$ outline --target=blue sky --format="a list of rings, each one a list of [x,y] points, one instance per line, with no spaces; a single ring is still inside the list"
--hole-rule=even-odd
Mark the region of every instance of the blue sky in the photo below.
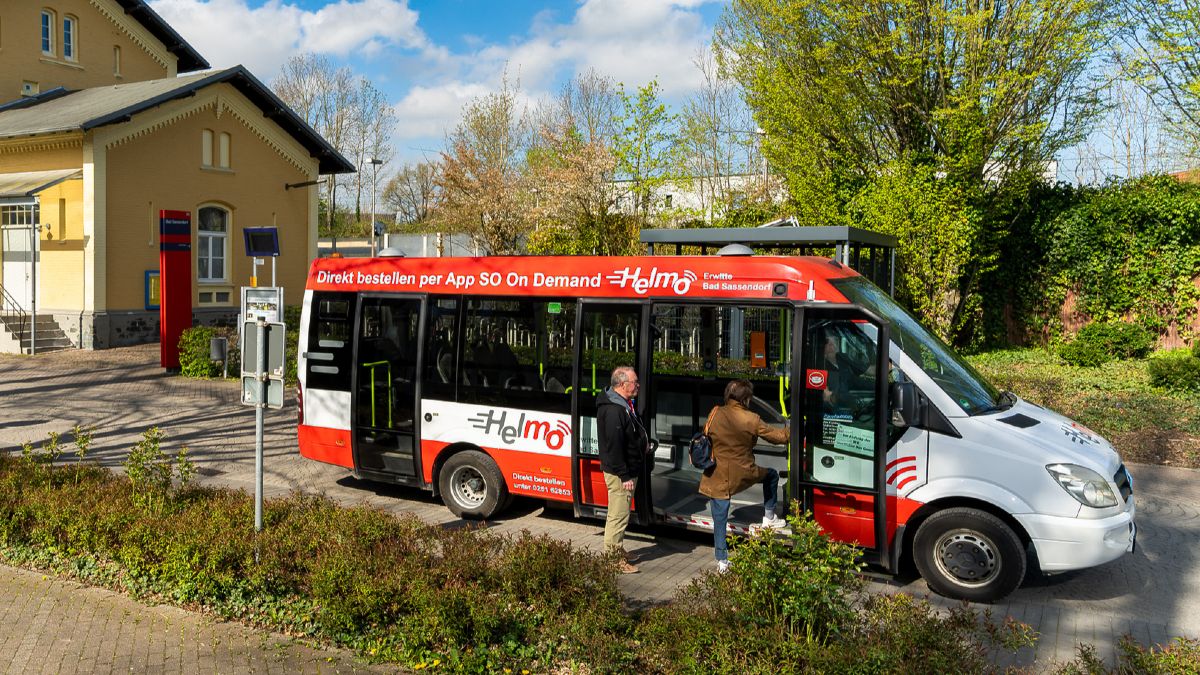
[[[700,74],[692,61],[707,45],[726,0],[291,0],[148,0],[149,4],[217,69],[243,63],[262,81],[271,83],[285,59],[300,53],[318,53],[371,79],[388,96],[400,121],[394,138],[398,164],[432,154],[442,147],[445,133],[457,123],[462,104],[497,88],[505,69],[531,103],[556,91],[571,75],[593,67],[632,88],[657,77],[668,101],[679,101],[700,84]]]

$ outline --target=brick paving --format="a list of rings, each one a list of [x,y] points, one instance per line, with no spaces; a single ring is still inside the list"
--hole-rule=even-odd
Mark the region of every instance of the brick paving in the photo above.
[[[112,672],[195,673],[321,673],[388,672],[392,669],[358,663],[348,652],[310,647],[285,637],[216,620],[168,605],[146,606],[120,594],[20,569],[0,566],[0,669],[7,673],[89,673]]]
[[[167,447],[187,444],[206,484],[253,490],[254,411],[238,403],[239,387],[235,382],[199,381],[167,376],[158,365],[157,344],[95,352],[71,351],[34,356],[0,355],[0,450],[14,450],[25,440],[41,441],[49,431],[68,432],[74,424],[96,425],[92,459],[115,470],[145,428],[158,425],[168,433]],[[997,617],[1009,615],[1033,625],[1041,635],[1038,645],[1002,663],[1048,669],[1054,661],[1072,658],[1079,641],[1092,642],[1100,655],[1110,659],[1120,636],[1128,631],[1145,644],[1165,642],[1177,635],[1200,638],[1200,472],[1179,468],[1133,465],[1138,502],[1139,552],[1102,567],[1027,581],[1019,590],[991,609]],[[104,649],[74,647],[71,641],[59,644],[58,621],[6,620],[0,638],[11,645],[38,644],[29,650],[3,650],[26,660],[9,662],[8,671],[46,669],[63,672],[160,669],[151,659],[161,659],[165,669],[189,672],[269,672],[279,654],[300,650],[280,661],[292,670],[311,672],[359,667],[344,652],[331,663],[281,641],[265,648],[252,637],[229,641],[246,647],[235,655],[204,647],[203,622],[184,627],[181,611],[150,607],[144,611],[173,617],[180,640],[151,647],[120,639],[142,634],[137,626],[159,626],[150,619],[129,620],[104,609]],[[369,504],[395,514],[412,513],[429,523],[462,525],[440,502],[423,491],[356,480],[346,470],[301,459],[296,450],[294,401],[289,400],[283,411],[267,411],[264,483],[268,497],[298,491],[325,494],[343,504]],[[710,534],[632,528],[626,546],[641,555],[641,573],[620,578],[622,591],[635,602],[662,602],[712,564]],[[542,533],[600,550],[602,523],[574,520],[567,510],[520,498],[506,514],[487,525],[497,531]],[[25,591],[0,593],[0,612],[15,611],[7,605],[25,605],[48,593],[27,580],[14,587]],[[930,593],[922,581],[873,579],[869,587],[876,592]],[[102,606],[122,601],[119,596],[48,581],[83,597],[82,603]],[[8,588],[7,576],[26,573],[0,568],[0,592]],[[934,605],[948,608],[952,602],[931,595]]]

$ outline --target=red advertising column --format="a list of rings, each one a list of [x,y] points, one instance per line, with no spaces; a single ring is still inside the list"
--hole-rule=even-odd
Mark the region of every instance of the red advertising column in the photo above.
[[[160,361],[164,369],[180,369],[178,345],[181,333],[192,326],[191,213],[186,211],[160,210]]]

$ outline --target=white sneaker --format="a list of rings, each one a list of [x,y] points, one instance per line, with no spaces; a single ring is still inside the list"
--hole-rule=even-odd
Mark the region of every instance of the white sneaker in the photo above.
[[[773,514],[771,514],[764,517],[762,521],[762,528],[783,529],[787,527],[787,523],[785,519],[779,517]]]
[[[725,574],[730,569],[730,564],[728,560],[717,560],[717,574]]]

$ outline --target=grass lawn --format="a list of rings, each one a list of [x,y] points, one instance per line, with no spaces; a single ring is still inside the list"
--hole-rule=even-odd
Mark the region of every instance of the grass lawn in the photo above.
[[[1112,442],[1127,462],[1200,468],[1200,396],[1174,393],[1151,385],[1145,360],[1114,361],[1096,368],[1076,367],[1067,364],[1054,354],[1041,348],[988,352],[968,357],[969,361],[997,387],[1009,390],[1027,400],[1052,409],[1089,427]]]

